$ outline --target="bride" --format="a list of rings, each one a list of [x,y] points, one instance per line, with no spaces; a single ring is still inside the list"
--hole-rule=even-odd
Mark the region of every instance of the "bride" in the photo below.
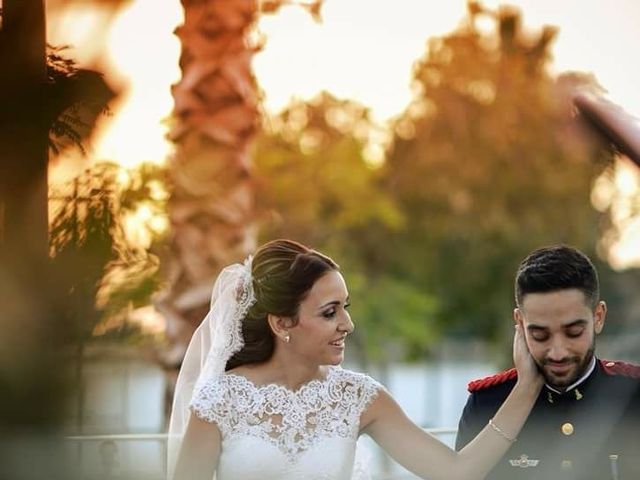
[[[360,434],[367,433],[397,462],[424,479],[482,479],[513,443],[533,404],[543,383],[530,356],[518,326],[514,340],[514,360],[518,373],[517,385],[490,423],[460,452],[453,451],[410,421],[387,391],[371,377],[341,368],[346,338],[355,328],[348,311],[349,297],[344,280],[336,263],[326,256],[291,240],[276,240],[259,247],[253,259],[223,269],[215,284],[209,313],[192,338],[179,375],[170,423],[168,468],[169,478],[176,480],[281,480],[305,479],[346,480],[361,478],[366,467],[355,462],[356,443]]]

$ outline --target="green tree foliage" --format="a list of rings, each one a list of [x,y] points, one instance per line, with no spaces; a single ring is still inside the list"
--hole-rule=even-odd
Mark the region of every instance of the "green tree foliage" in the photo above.
[[[152,297],[160,288],[162,273],[159,259],[160,253],[167,248],[166,225],[168,221],[166,212],[167,190],[167,177],[165,167],[148,163],[144,163],[134,169],[118,171],[127,175],[122,176],[118,191],[118,205],[116,211],[119,225],[124,224],[142,209],[146,212],[147,219],[138,221],[133,228],[143,238],[124,238],[120,246],[117,258],[108,264],[98,292],[97,303],[103,310],[102,324],[99,333],[111,337],[126,338],[130,340],[139,339],[146,335],[128,321],[128,316],[132,310],[149,305]],[[160,225],[154,224],[154,220],[161,220]]]
[[[60,301],[65,311],[64,318],[70,323],[65,330],[71,336],[70,340],[83,340],[89,337],[100,317],[100,312],[95,306],[96,294],[107,264],[117,257],[117,239],[122,237],[121,226],[116,223],[115,208],[115,172],[117,167],[108,164],[87,172],[70,183],[68,192],[54,194],[52,200],[61,206],[53,218],[50,230],[50,240],[53,271],[57,273],[56,282],[61,294]]]
[[[83,342],[95,335],[97,327],[102,324],[101,331],[117,331],[121,335],[135,333],[126,322],[127,313],[133,308],[149,304],[152,293],[159,287],[158,260],[152,249],[146,249],[132,241],[125,231],[126,219],[142,206],[156,213],[163,211],[165,198],[161,184],[164,180],[164,171],[157,166],[145,165],[128,172],[113,163],[100,163],[89,169],[67,184],[52,190],[50,200],[55,210],[50,229],[50,244],[53,270],[56,275],[56,286],[59,292],[58,302],[66,325],[67,341],[74,343]],[[156,232],[149,232],[156,237],[154,245],[158,245],[163,238]],[[137,229],[150,228],[144,225],[137,225]]]
[[[325,93],[308,103],[296,102],[279,115],[269,120],[264,132],[257,140],[254,155],[256,175],[260,183],[257,197],[262,210],[261,238],[289,237],[304,242],[330,254],[340,262],[350,288],[353,318],[356,324],[356,337],[362,362],[384,360],[423,348],[437,333],[431,326],[435,303],[432,298],[416,290],[412,284],[387,275],[376,232],[397,230],[404,225],[405,219],[392,197],[383,191],[382,171],[366,161],[362,151],[369,136],[374,129],[366,109],[352,102],[338,100]],[[397,355],[385,347],[394,343],[401,347]]]
[[[557,31],[548,27],[535,34],[524,30],[520,13],[508,8],[491,14],[472,2],[464,25],[449,35],[430,40],[425,54],[414,66],[415,99],[395,124],[394,140],[384,171],[387,195],[394,197],[407,220],[404,229],[390,236],[384,246],[387,265],[426,294],[439,299],[438,321],[447,334],[470,335],[494,340],[510,329],[513,275],[520,259],[530,250],[547,243],[567,242],[593,254],[598,236],[598,215],[589,202],[592,184],[611,159],[611,155],[583,135],[571,112],[571,94],[576,88],[599,89],[592,76],[578,74],[550,75],[551,45]],[[487,34],[476,27],[481,17],[492,19],[495,29]]]
[[[256,143],[256,173],[260,183],[260,198],[263,210],[269,213],[271,221],[263,227],[264,236],[274,236],[285,232],[310,243],[328,245],[338,231],[355,236],[370,227],[380,224],[392,229],[399,227],[404,220],[391,198],[376,190],[380,183],[380,172],[369,164],[363,156],[363,147],[373,126],[364,107],[348,101],[341,101],[324,92],[309,103],[295,102],[279,115],[268,119],[265,131]]]

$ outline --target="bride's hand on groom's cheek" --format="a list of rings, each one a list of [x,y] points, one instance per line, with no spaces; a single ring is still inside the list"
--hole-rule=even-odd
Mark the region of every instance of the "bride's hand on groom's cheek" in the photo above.
[[[514,339],[513,344],[513,358],[515,367],[518,373],[518,381],[527,384],[542,384],[543,379],[526,343],[524,328],[520,320],[515,325]]]

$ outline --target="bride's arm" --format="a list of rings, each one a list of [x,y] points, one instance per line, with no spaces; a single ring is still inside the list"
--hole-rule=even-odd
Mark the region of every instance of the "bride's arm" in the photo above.
[[[216,424],[202,420],[192,413],[190,416],[177,459],[175,473],[172,480],[211,480],[217,467],[220,452],[221,438],[220,431]]]
[[[483,479],[506,452],[522,427],[538,395],[543,383],[529,354],[519,326],[514,341],[514,358],[518,372],[518,380],[513,390],[493,418],[493,426],[487,425],[461,452],[455,452],[410,421],[396,402],[383,390],[363,415],[362,421],[363,431],[368,434],[399,463],[422,478],[456,480]]]

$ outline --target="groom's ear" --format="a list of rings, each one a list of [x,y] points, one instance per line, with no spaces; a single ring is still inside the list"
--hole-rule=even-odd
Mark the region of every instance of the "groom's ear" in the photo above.
[[[522,329],[523,327],[523,323],[524,317],[521,310],[519,308],[515,308],[513,311],[513,320],[515,325],[519,325]]]

